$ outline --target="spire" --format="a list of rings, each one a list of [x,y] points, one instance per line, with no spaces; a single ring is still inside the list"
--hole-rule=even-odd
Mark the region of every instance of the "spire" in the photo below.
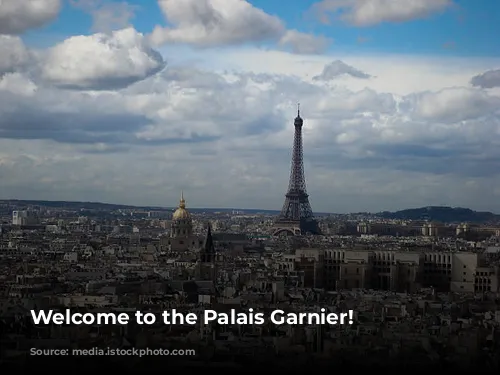
[[[181,196],[180,201],[179,208],[185,209],[185,201],[183,193],[183,190],[181,190]]]
[[[297,127],[302,127],[303,123],[303,121],[301,117],[300,116],[300,103],[298,103],[297,106],[297,117],[295,118],[294,125]]]
[[[208,229],[204,244],[203,251],[206,254],[215,254],[215,248],[212,236],[211,227],[210,223],[209,225],[208,223]]]

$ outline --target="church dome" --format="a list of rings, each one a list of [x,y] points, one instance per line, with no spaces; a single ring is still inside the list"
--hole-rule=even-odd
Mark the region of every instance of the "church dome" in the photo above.
[[[186,220],[191,218],[191,217],[189,213],[186,209],[185,201],[182,192],[181,196],[180,203],[177,209],[174,213],[173,216],[173,220]]]

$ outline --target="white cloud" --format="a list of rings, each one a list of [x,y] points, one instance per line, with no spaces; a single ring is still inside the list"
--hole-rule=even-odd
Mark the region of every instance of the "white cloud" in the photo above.
[[[427,120],[450,122],[454,123],[479,118],[484,116],[488,116],[497,111],[500,106],[500,97],[492,96],[483,91],[472,89],[471,88],[452,88],[444,89],[438,92],[424,93],[418,95],[417,101],[414,106],[416,114]]]
[[[161,45],[167,43],[183,43],[200,47],[224,46],[242,44],[253,42],[276,42],[284,48],[290,48],[293,53],[302,54],[320,54],[325,52],[331,41],[329,38],[300,32],[296,30],[287,30],[282,20],[255,7],[246,0],[158,0],[159,5],[170,26],[168,27],[156,26],[150,36],[152,42],[156,45]]]
[[[331,41],[331,40],[325,37],[319,37],[311,34],[307,34],[300,32],[296,30],[289,30],[284,34],[280,40],[280,44],[286,46],[291,46],[292,52],[299,54],[320,54],[325,53]]]
[[[61,4],[61,0],[6,0],[0,2],[0,34],[20,34],[29,29],[37,28],[54,19],[60,13]]]
[[[336,60],[331,63],[325,66],[322,72],[318,75],[312,78],[313,80],[320,81],[328,81],[345,75],[350,76],[355,78],[366,79],[371,77],[370,75],[343,62],[344,61]]]
[[[35,83],[23,75],[19,73],[8,73],[0,78],[0,91],[3,91],[22,96],[31,96],[35,94],[37,87]]]
[[[310,56],[306,58],[281,51],[267,50],[262,50],[254,48],[236,48],[226,50],[222,53],[208,50],[195,54],[190,54],[190,60],[202,60],[215,69],[224,70],[233,69],[258,73],[279,74],[297,76],[308,82],[322,73],[327,65],[336,60],[340,60],[355,68],[371,75],[373,79],[368,80],[352,79],[348,76],[344,79],[337,79],[332,82],[333,87],[339,84],[344,85],[351,90],[358,91],[368,87],[380,92],[388,92],[400,95],[407,95],[415,92],[428,91],[438,91],[446,87],[467,87],[472,76],[476,75],[478,71],[484,71],[498,65],[500,60],[492,58],[431,57],[421,56],[389,54],[343,54],[339,52],[332,52],[325,56]],[[168,48],[163,52],[168,54]],[[391,60],[391,64],[386,63]]]
[[[110,89],[124,87],[132,83],[146,78],[162,69],[165,64],[161,55],[151,48],[143,36],[132,28],[128,28],[107,34],[100,33],[87,36],[77,36],[71,37],[50,49],[42,68],[43,77],[57,86],[90,89]]]
[[[22,69],[29,60],[30,59],[30,55],[24,44],[20,38],[16,36],[0,35],[0,75]]]
[[[152,76],[147,73],[148,54],[139,48],[144,40],[132,29],[110,35],[97,35],[68,40],[63,54],[54,54],[55,48],[42,63],[53,61],[52,68],[64,67],[68,73],[51,76],[62,88],[21,71],[4,75],[0,82],[0,189],[5,197],[86,200],[139,204],[176,205],[179,190],[185,188],[189,206],[227,206],[279,208],[287,187],[296,103],[300,100],[305,121],[304,132],[306,177],[313,207],[317,211],[352,211],[389,209],[436,204],[447,204],[499,210],[496,172],[500,166],[500,118],[497,107],[500,96],[495,91],[469,87],[470,77],[499,65],[499,61],[458,58],[443,60],[410,56],[390,56],[391,65],[383,64],[384,56],[302,56],[290,53],[252,49],[215,51],[195,49],[186,54],[184,48],[170,46],[164,57],[176,56],[177,63]],[[372,79],[356,79],[350,76],[328,82],[313,80],[334,60],[337,65],[372,75]],[[116,62],[129,58],[132,62],[121,71]],[[100,91],[65,90],[67,85]],[[92,59],[84,60],[87,49],[93,47]]]
[[[415,19],[426,17],[434,13],[442,11],[454,3],[450,0],[346,0],[324,0],[313,5],[313,9],[318,15],[323,22],[328,23],[328,16],[332,13],[339,16],[343,20],[351,24],[358,26],[370,26],[384,22],[403,22]]]
[[[252,41],[257,42],[278,39],[285,31],[285,27],[279,18],[272,16],[253,6],[245,0],[159,0],[159,6],[170,24],[174,26],[173,28],[156,27],[151,35],[152,41],[156,44],[181,42],[202,46],[209,46],[233,44],[238,44]]]
[[[500,68],[495,70],[490,70],[481,74],[474,76],[471,80],[471,85],[484,88],[491,88],[500,87]]]

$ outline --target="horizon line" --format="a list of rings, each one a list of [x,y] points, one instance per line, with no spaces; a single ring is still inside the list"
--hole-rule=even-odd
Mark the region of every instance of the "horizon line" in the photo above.
[[[178,206],[143,205],[126,204],[118,203],[111,203],[96,201],[66,200],[29,199],[5,198],[0,198],[0,201],[36,202],[59,203],[96,204],[115,206],[122,206],[139,209],[148,208],[156,208],[168,210],[175,210]],[[404,208],[393,211],[387,210],[381,210],[376,212],[366,211],[349,212],[345,213],[317,211],[316,214],[342,215],[357,214],[378,214],[386,212],[393,213],[409,210],[428,208],[441,208],[464,209],[470,210],[477,213],[490,213],[496,215],[500,215],[492,211],[485,211],[475,210],[467,207],[440,205],[428,205],[430,206],[425,206],[409,208]],[[227,208],[223,207],[191,207],[187,210],[238,210],[243,211],[247,210],[256,211],[265,211],[280,212],[280,209],[247,208],[243,208],[231,207]]]

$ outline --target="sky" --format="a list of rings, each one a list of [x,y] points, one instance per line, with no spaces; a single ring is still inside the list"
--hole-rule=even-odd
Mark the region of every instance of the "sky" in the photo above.
[[[304,158],[307,187],[314,212],[374,212],[435,205],[457,206],[500,213],[500,9],[498,0],[171,0],[119,2],[108,0],[0,0],[0,199],[28,199],[94,201],[135,205],[176,206],[182,189],[189,207],[281,209],[288,184],[296,107],[300,101],[303,120]]]

